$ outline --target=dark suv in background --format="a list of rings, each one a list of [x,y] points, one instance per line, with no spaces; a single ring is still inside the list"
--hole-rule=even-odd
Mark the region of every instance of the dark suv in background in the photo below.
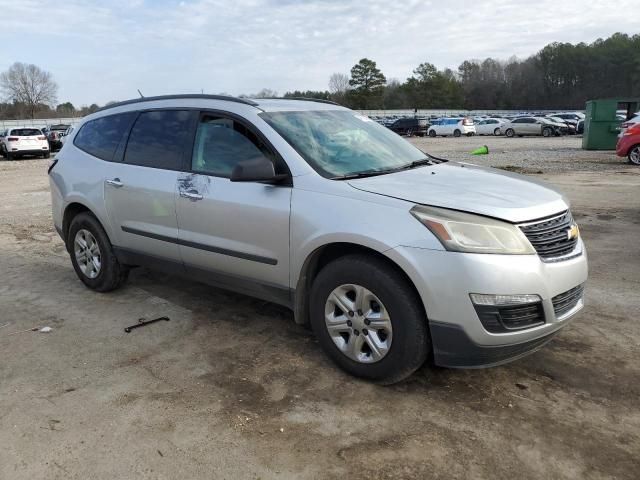
[[[61,139],[65,134],[70,125],[66,124],[56,124],[43,128],[42,131],[48,139],[49,145],[51,151],[56,151],[61,149],[63,145]]]
[[[426,119],[408,118],[402,118],[397,120],[387,127],[391,129],[391,130],[400,135],[414,136],[412,135],[421,136],[426,136],[428,128],[430,125]]]

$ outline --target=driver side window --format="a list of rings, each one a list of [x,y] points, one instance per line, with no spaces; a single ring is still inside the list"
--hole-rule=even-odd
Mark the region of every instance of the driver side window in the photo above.
[[[199,122],[196,134],[192,156],[192,162],[191,167],[192,171],[215,176],[229,178],[236,165],[241,161],[252,160],[263,156],[274,162],[275,156],[265,144],[249,129],[242,124],[230,118],[207,114],[202,116]]]

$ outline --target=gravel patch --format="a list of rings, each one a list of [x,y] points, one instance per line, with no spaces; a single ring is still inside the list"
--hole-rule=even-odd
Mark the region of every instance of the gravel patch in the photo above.
[[[435,156],[457,161],[463,161],[480,165],[500,168],[520,173],[537,174],[572,172],[595,172],[621,170],[638,171],[638,167],[628,164],[626,158],[617,157],[613,151],[588,151],[581,148],[582,137],[570,136],[549,138],[533,137],[511,138],[490,136],[421,138],[413,137],[408,140],[422,150]],[[489,150],[489,155],[477,156],[471,155],[470,152],[486,144]]]

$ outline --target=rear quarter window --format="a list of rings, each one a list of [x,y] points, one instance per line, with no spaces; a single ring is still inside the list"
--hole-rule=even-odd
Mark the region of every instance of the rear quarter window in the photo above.
[[[85,123],[75,137],[74,142],[75,146],[88,153],[103,160],[109,161],[113,161],[115,152],[118,146],[129,129],[131,124],[135,117],[137,112],[128,112],[121,114],[117,114],[99,118]]]

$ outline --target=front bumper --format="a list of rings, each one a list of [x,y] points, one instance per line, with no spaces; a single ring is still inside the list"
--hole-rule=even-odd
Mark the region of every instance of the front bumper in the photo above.
[[[415,285],[424,303],[431,331],[435,363],[442,366],[461,367],[491,366],[513,360],[540,347],[568,323],[583,306],[581,299],[574,308],[558,317],[555,315],[552,298],[586,282],[588,272],[586,251],[580,238],[573,253],[575,257],[559,262],[544,262],[536,255],[506,255],[470,254],[406,247],[399,247],[385,252],[389,257],[403,268]],[[545,322],[535,327],[501,333],[491,333],[484,328],[469,297],[469,293],[514,295],[535,294],[541,296]]]

